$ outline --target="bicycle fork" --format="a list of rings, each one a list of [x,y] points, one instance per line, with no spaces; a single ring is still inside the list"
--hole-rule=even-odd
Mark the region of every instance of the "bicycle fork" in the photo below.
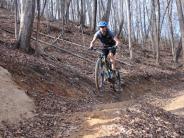
[[[111,79],[112,77],[112,72],[110,68],[110,66],[108,62],[108,60],[107,62],[105,58],[104,62],[105,68],[105,75],[108,76],[106,77]]]

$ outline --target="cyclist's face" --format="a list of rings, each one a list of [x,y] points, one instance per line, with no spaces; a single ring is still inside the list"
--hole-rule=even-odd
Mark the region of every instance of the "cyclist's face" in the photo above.
[[[100,31],[105,32],[107,31],[107,27],[100,27]]]

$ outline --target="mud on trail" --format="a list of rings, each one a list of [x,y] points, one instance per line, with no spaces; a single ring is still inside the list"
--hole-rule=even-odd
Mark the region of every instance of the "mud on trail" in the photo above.
[[[135,66],[132,66],[119,64],[123,89],[121,94],[116,94],[110,89],[104,92],[102,97],[95,94],[94,73],[94,64],[88,62],[77,58],[67,53],[52,47],[48,47],[45,51],[45,55],[38,57],[33,54],[26,54],[19,50],[14,48],[15,43],[14,35],[4,30],[13,31],[14,24],[13,15],[4,9],[0,9],[0,66],[8,70],[11,74],[11,81],[17,89],[17,87],[24,91],[18,91],[17,95],[21,93],[29,97],[27,101],[32,101],[33,104],[29,110],[23,110],[26,104],[22,106],[20,113],[8,98],[6,102],[17,112],[10,113],[17,115],[18,121],[2,118],[0,125],[0,137],[83,137],[89,138],[92,137],[178,137],[184,137],[184,91],[183,68],[173,68],[170,61],[171,55],[168,54],[168,49],[161,51],[162,55],[161,64],[164,66],[155,66],[150,50],[142,52],[139,47],[134,46],[135,57],[140,60],[130,61],[128,59],[127,45],[122,45],[118,53],[118,58]],[[64,37],[69,41],[81,44],[86,47],[80,47],[74,46],[63,41],[57,41],[56,46],[75,52],[95,62],[98,55],[95,53],[87,51],[87,46],[92,38],[89,34],[87,27],[84,32],[85,44],[81,43],[81,35],[76,24],[71,23],[65,27],[65,33]],[[49,34],[55,37],[59,34],[59,22],[52,22],[51,31]],[[2,95],[2,91],[13,98],[9,89],[4,90],[5,86],[3,85],[9,75],[3,77],[0,89]],[[47,42],[52,42],[51,38],[39,35],[41,40]],[[46,33],[47,31],[43,20],[41,24],[41,32]],[[18,102],[22,101],[20,97],[14,97]],[[32,47],[34,48],[36,42],[32,41]],[[40,47],[45,48],[46,46],[40,43]],[[25,115],[30,112],[32,115]],[[1,118],[4,115],[0,113]],[[6,86],[10,86],[9,82]]]

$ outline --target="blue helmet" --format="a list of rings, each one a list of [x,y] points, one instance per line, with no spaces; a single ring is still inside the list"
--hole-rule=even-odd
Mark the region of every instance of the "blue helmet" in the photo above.
[[[101,21],[98,23],[98,27],[107,27],[108,25],[109,24],[105,21]]]

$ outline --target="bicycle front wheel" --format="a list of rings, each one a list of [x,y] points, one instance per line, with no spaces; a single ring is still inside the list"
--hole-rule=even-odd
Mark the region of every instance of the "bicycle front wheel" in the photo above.
[[[102,60],[99,58],[96,63],[95,70],[95,80],[96,88],[98,92],[102,92],[104,89],[104,78],[105,76],[104,67],[102,63]]]
[[[121,82],[120,73],[121,72],[117,71],[116,72],[115,80],[113,84],[113,88],[115,92],[120,93],[121,91]]]

